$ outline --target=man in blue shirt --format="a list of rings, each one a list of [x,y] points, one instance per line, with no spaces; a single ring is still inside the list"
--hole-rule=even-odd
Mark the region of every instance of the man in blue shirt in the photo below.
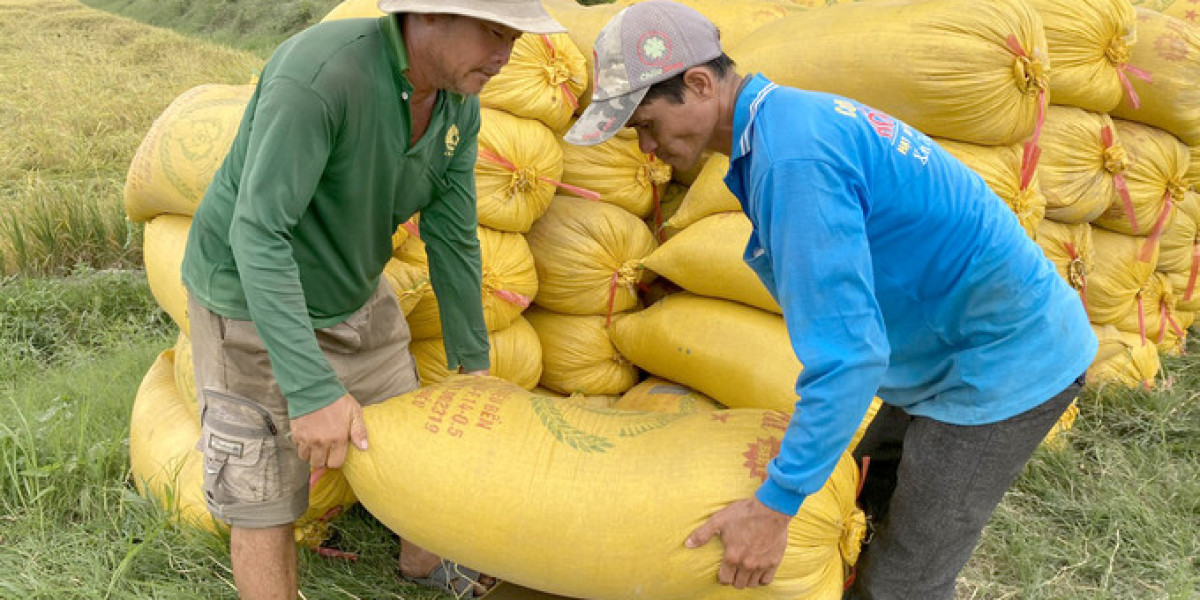
[[[720,510],[685,542],[693,548],[720,534],[725,549],[719,580],[740,588],[769,584],[785,548],[788,523],[806,497],[822,488],[877,393],[886,403],[860,445],[860,453],[896,458],[889,466],[874,464],[864,498],[876,532],[864,555],[851,598],[953,598],[955,578],[969,558],[991,513],[1046,433],[1077,394],[1098,345],[1076,293],[1066,285],[1001,200],[976,175],[923,134],[887,114],[847,98],[779,86],[760,75],[741,77],[721,49],[717,29],[697,11],[667,0],[654,0],[629,7],[613,18],[596,40],[596,78],[592,104],[565,138],[574,144],[599,144],[627,124],[637,130],[642,149],[681,170],[694,165],[706,149],[731,157],[725,181],[754,225],[744,256],[782,307],[791,343],[804,368],[795,387],[800,399],[768,478],[753,497]]]

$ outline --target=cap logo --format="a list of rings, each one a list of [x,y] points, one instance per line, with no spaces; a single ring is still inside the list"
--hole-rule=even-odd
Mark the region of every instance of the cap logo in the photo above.
[[[673,48],[669,38],[660,32],[651,30],[643,35],[638,44],[638,58],[644,64],[651,67],[662,67],[671,57]]]

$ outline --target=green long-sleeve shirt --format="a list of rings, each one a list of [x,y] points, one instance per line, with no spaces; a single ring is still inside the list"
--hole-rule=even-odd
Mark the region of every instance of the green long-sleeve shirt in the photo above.
[[[487,369],[488,347],[481,302],[481,259],[478,241],[474,175],[480,119],[478,99],[440,91],[428,128],[416,146],[410,146],[412,86],[405,76],[409,60],[395,16],[375,20],[359,19],[321,23],[282,43],[265,66],[230,151],[206,193],[194,217],[183,264],[183,280],[201,305],[228,318],[252,320],[263,340],[292,418],[328,405],[347,392],[318,347],[313,329],[340,323],[369,299],[393,250],[391,242],[395,228],[420,211],[420,230],[427,247],[432,284],[439,302],[449,368]]]

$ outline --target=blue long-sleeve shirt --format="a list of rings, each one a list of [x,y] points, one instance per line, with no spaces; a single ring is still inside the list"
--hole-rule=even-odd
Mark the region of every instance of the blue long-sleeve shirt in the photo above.
[[[1064,283],[1012,213],[975,173],[941,149],[930,138],[880,111],[838,96],[777,86],[762,76],[749,77],[736,102],[730,169],[724,180],[754,225],[744,256],[782,307],[791,344],[804,367],[795,386],[799,399],[778,455],[769,466],[767,480],[756,493],[759,500],[775,510],[794,515],[805,497],[822,488],[876,395],[912,414],[963,426],[997,422],[1030,410],[1064,389],[1090,365],[1099,346],[1076,293]]]

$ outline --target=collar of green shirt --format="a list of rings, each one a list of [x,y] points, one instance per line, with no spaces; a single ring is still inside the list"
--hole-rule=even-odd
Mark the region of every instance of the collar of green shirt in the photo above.
[[[396,69],[402,91],[411,94],[413,88],[406,75],[409,68],[409,59],[400,25],[401,13],[383,15],[379,20],[381,29],[387,41],[390,56]],[[465,101],[465,96],[455,93],[446,93],[450,98],[460,103]]]

